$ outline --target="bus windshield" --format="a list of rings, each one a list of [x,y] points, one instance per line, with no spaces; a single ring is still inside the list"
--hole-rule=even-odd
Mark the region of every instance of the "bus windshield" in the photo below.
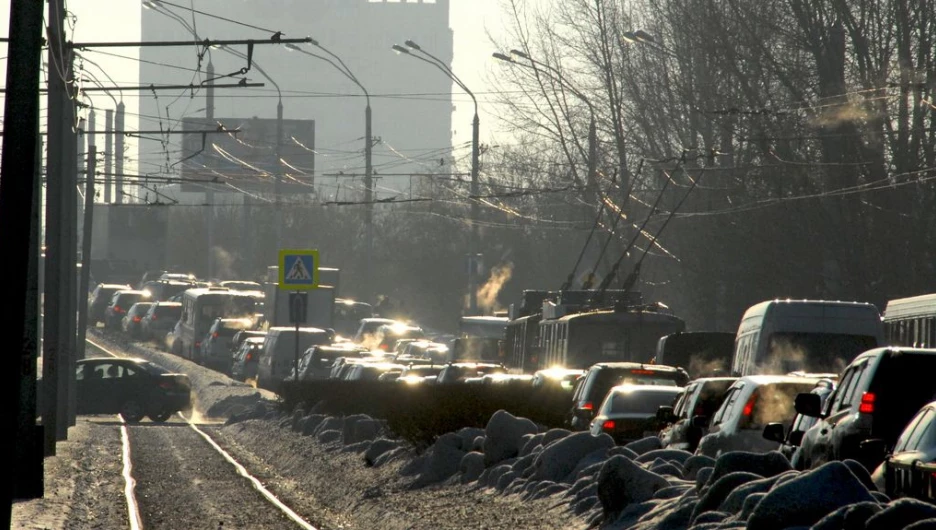
[[[255,310],[255,301],[253,297],[246,295],[218,294],[206,294],[198,297],[196,301],[196,315],[202,326],[209,325],[217,318],[253,318]]]
[[[796,371],[811,373],[839,373],[859,354],[878,345],[875,337],[858,335],[814,333],[797,333],[785,332],[772,334],[769,338],[767,353],[763,363],[758,368],[758,373],[767,374],[784,374]]]

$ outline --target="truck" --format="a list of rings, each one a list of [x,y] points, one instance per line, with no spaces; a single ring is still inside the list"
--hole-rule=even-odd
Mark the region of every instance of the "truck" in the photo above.
[[[319,288],[306,291],[307,307],[304,321],[300,322],[300,326],[327,329],[333,328],[333,313],[340,280],[340,270],[335,268],[319,268]],[[290,322],[289,291],[279,288],[279,266],[268,266],[267,271],[267,277],[264,286],[265,297],[264,302],[264,310],[265,325],[269,327],[295,326],[295,322]]]

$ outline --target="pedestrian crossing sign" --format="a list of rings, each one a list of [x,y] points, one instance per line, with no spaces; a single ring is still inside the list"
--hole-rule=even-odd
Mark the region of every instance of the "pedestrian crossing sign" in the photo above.
[[[317,250],[307,249],[281,249],[279,253],[279,288],[289,290],[318,289],[319,281],[319,255]]]

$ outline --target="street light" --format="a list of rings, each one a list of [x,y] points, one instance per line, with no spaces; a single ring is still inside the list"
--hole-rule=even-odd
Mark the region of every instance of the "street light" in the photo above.
[[[639,29],[634,31],[629,31],[622,34],[622,39],[629,43],[638,43],[646,45],[673,57],[678,57],[676,53],[659,43],[654,36],[645,31]]]
[[[395,43],[391,48],[400,54],[415,58],[432,65],[440,70],[470,96],[474,105],[474,114],[472,124],[471,194],[472,198],[478,196],[479,160],[479,124],[478,105],[476,97],[449,67],[437,57],[424,50],[412,40],[405,40],[406,48]],[[469,312],[472,316],[477,313],[477,273],[475,265],[475,256],[478,246],[478,202],[474,198],[471,203],[471,229],[469,243],[469,271],[468,275],[469,303]]]
[[[366,99],[365,118],[365,193],[364,197],[365,209],[365,234],[366,238],[365,265],[364,298],[372,299],[372,270],[373,248],[373,199],[372,166],[372,149],[373,145],[372,126],[372,113],[369,93],[359,80],[341,58],[323,46],[316,40],[310,38],[310,43],[330,57],[325,57],[311,52],[292,44],[285,44],[286,48],[327,62],[357,86],[363,93]]]

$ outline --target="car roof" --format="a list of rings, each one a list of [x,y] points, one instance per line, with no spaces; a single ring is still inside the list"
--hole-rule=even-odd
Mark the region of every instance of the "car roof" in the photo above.
[[[665,365],[638,363],[639,362],[604,362],[595,364],[590,368],[632,369],[640,369],[653,370],[663,372],[677,372],[683,370],[676,367]]]
[[[181,307],[183,303],[179,302],[169,301],[158,301],[154,303],[162,307],[168,306],[169,307]]]
[[[122,290],[131,289],[131,286],[124,284],[119,284],[103,283],[98,285],[98,287],[109,289],[120,289]]]
[[[816,384],[820,379],[810,377],[783,375],[751,375],[739,378],[737,382],[750,383],[756,385],[763,385],[781,383],[811,383]]]
[[[146,296],[150,296],[148,291],[133,289],[124,289],[115,293],[115,295],[118,294],[138,294]]]
[[[684,387],[669,385],[652,385],[630,384],[624,384],[613,387],[609,392],[622,393],[664,393],[677,394],[685,391]]]

